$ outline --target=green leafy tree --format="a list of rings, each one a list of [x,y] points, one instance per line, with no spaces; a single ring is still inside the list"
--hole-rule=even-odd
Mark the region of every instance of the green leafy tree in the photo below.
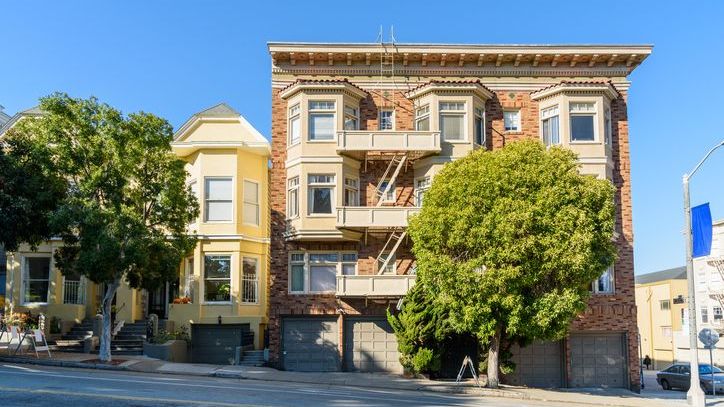
[[[66,193],[66,182],[54,169],[49,150],[34,138],[19,134],[14,135],[7,134],[0,137],[0,247],[10,251],[16,251],[21,243],[28,243],[33,247],[52,236],[49,220]]]
[[[152,289],[175,278],[180,262],[194,247],[196,239],[187,233],[187,226],[198,214],[198,202],[186,182],[184,163],[171,152],[172,128],[167,121],[148,113],[136,113],[125,116],[115,109],[94,99],[74,99],[62,93],[41,99],[40,109],[46,113],[35,120],[24,120],[13,128],[13,133],[35,138],[48,149],[55,169],[68,183],[67,196],[50,217],[50,227],[65,243],[55,254],[55,263],[64,274],[83,275],[95,283],[104,283],[106,288],[102,301],[103,328],[99,356],[102,361],[110,361],[111,304],[117,290],[124,279],[133,288]]]
[[[547,149],[537,141],[520,141],[491,152],[480,150],[447,165],[436,177],[425,198],[421,213],[411,220],[409,231],[417,261],[418,281],[428,287],[436,304],[447,309],[452,330],[474,334],[487,351],[488,387],[497,387],[499,383],[499,357],[502,340],[513,338],[518,341],[551,340],[564,337],[573,318],[585,309],[591,284],[614,261],[616,251],[613,243],[614,221],[614,187],[609,181],[579,174],[575,153],[561,148]]]

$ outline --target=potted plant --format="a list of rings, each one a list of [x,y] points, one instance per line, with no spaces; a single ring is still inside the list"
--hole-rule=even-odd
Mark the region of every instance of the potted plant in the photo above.
[[[154,336],[150,338],[145,342],[143,347],[145,356],[172,362],[186,362],[188,359],[188,344],[190,340],[187,326],[182,326],[180,330],[168,332],[170,331],[161,330]]]
[[[230,284],[227,283],[220,286],[219,287],[217,291],[216,298],[217,301],[228,301],[230,298]]]

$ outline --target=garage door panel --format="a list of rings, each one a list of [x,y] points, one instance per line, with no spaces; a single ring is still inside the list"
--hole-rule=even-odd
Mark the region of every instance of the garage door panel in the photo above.
[[[558,387],[562,387],[562,355],[560,342],[535,342],[525,347],[521,348],[516,345],[511,348],[512,360],[516,365],[515,371],[511,374],[505,376],[506,381],[511,384],[545,388]]]
[[[571,387],[627,387],[625,378],[627,365],[626,361],[623,334],[609,334],[571,335],[570,340],[572,375],[571,382]]]
[[[403,373],[403,369],[400,363],[396,337],[386,318],[381,317],[373,318],[349,318],[345,323],[345,364],[348,371]]]
[[[192,360],[196,363],[229,364],[233,364],[235,361],[236,348],[242,345],[242,337],[244,332],[248,332],[250,329],[248,324],[229,325],[206,325],[196,324],[192,326]]]
[[[286,370],[299,371],[339,371],[339,358],[338,343],[339,335],[336,319],[320,318],[286,318],[282,320],[283,330],[283,365]]]

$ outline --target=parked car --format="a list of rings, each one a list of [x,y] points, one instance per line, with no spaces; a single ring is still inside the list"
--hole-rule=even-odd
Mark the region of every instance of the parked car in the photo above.
[[[677,363],[657,373],[656,381],[661,385],[664,390],[669,390],[675,388],[688,390],[690,383],[690,365],[687,363]],[[714,366],[707,364],[699,364],[700,384],[705,393],[711,393],[714,385],[718,394],[724,394],[724,371]],[[712,382],[712,371],[714,374],[714,382]]]

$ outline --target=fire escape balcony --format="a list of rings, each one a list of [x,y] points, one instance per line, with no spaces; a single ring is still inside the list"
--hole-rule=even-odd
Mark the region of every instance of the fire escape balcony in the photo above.
[[[408,218],[412,215],[419,213],[420,207],[392,206],[364,206],[360,207],[346,206],[337,209],[337,227],[351,229],[377,229],[406,228],[408,225]]]
[[[390,298],[401,297],[405,295],[414,284],[416,279],[416,275],[338,275],[336,293],[338,297]]]
[[[367,158],[381,157],[391,154],[406,153],[411,160],[441,153],[440,131],[396,131],[382,130],[378,131],[372,130],[346,130],[337,132],[337,153],[361,160]]]

